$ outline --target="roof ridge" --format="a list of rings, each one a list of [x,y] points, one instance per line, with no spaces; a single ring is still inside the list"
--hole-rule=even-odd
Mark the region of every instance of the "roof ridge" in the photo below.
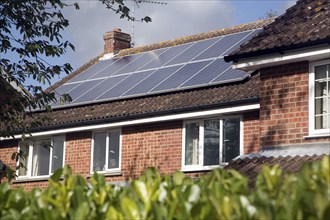
[[[120,50],[114,57],[120,57],[134,54],[141,53],[153,50],[169,47],[183,44],[211,38],[229,34],[232,34],[249,30],[261,28],[273,22],[275,18],[271,18],[267,19],[262,19],[255,21],[228,27],[200,33],[177,38],[160,42],[142,46]]]

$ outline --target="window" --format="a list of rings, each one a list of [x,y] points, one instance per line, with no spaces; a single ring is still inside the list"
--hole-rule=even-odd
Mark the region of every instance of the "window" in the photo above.
[[[55,137],[42,139],[20,142],[19,149],[21,151],[24,153],[25,157],[21,157],[19,162],[25,166],[19,168],[18,173],[18,177],[27,177],[48,176],[52,174],[56,170],[63,167],[64,161],[64,136],[53,136]]]
[[[208,167],[217,166],[227,162],[239,155],[240,155],[242,147],[241,118],[239,117],[225,117],[227,118],[192,121],[184,123],[183,136],[183,169],[204,169]]]
[[[121,132],[119,131],[110,131],[108,132],[95,132],[93,135],[92,153],[93,151],[91,166],[91,173],[97,171],[120,171],[120,160],[121,152],[120,154]]]
[[[329,136],[330,130],[330,60],[325,60],[327,61],[323,61],[315,62],[311,63],[310,82],[310,94],[309,117],[309,123],[310,121],[309,129],[311,135],[324,134],[328,134]]]

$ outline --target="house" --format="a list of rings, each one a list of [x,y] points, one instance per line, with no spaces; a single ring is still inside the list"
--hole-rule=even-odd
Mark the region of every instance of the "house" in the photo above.
[[[265,149],[277,149],[288,150],[298,147],[300,151],[313,149],[316,153],[318,148],[330,154],[330,82],[330,31],[329,0],[299,0],[297,4],[288,9],[285,14],[275,19],[273,23],[266,26],[263,31],[243,45],[236,51],[225,57],[226,62],[233,61],[233,68],[248,71],[252,69],[260,71],[260,145]]]
[[[29,169],[17,171],[18,177],[12,185],[28,188],[39,186],[46,186],[48,177],[57,168],[69,163],[74,172],[89,178],[94,171],[104,174],[109,182],[118,183],[139,176],[146,167],[154,166],[163,173],[171,173],[176,170],[181,170],[191,176],[198,176],[216,167],[224,166],[235,157],[245,154],[329,154],[330,134],[326,119],[330,111],[320,113],[318,109],[330,109],[321,100],[330,97],[318,93],[315,99],[309,92],[316,82],[329,83],[329,75],[319,80],[309,81],[315,74],[311,72],[309,66],[318,67],[320,62],[325,62],[329,51],[328,25],[329,1],[316,1],[302,0],[277,19],[260,21],[138,48],[129,48],[130,36],[117,29],[104,35],[104,53],[53,86],[57,93],[68,93],[73,97],[73,102],[63,105],[55,102],[51,113],[37,110],[32,114],[46,116],[51,120],[42,127],[31,130],[32,137],[23,141],[11,140],[1,140],[0,155],[7,155],[20,149],[28,155],[27,159],[22,161]],[[317,113],[308,105],[317,105]],[[318,71],[324,71],[323,63]],[[6,163],[16,165],[7,159]],[[306,29],[311,32],[305,36]],[[16,134],[17,140],[22,136]]]
[[[296,172],[300,169],[303,162],[320,160],[323,154],[330,155],[330,21],[329,10],[330,4],[329,0],[314,1],[310,0],[299,0],[296,5],[287,10],[285,14],[275,19],[273,23],[266,26],[263,31],[244,44],[237,50],[224,58],[228,62],[233,62],[233,68],[249,71],[250,70],[260,70],[260,131],[259,135],[261,150],[256,154],[250,154],[241,156],[232,161],[224,168],[237,170],[249,177],[251,187],[262,166],[279,164],[285,172]]]

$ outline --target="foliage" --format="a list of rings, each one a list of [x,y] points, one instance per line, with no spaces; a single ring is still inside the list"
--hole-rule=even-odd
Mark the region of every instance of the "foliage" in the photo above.
[[[8,183],[0,184],[0,219],[7,219],[330,219],[330,184],[329,155],[319,162],[305,165],[299,174],[283,174],[279,166],[269,167],[264,167],[257,178],[256,187],[252,190],[248,189],[247,178],[233,170],[216,169],[196,180],[186,176],[180,172],[176,172],[171,176],[161,176],[155,169],[150,168],[137,180],[131,180],[129,186],[120,186],[107,184],[103,175],[94,174],[88,184],[80,175],[71,175],[70,167],[65,167],[55,172],[49,180],[49,187],[43,190],[36,188],[29,192],[20,189],[11,189]]]
[[[60,75],[62,72],[69,73],[72,69],[69,63],[62,64],[64,65],[51,63],[50,58],[62,56],[68,49],[74,49],[74,46],[69,42],[62,39],[61,31],[69,25],[69,21],[62,15],[62,10],[69,5],[64,3],[60,0],[1,0],[0,9],[0,54],[2,54],[0,60],[1,78],[8,82],[12,82],[17,88],[21,85],[25,85],[25,91],[17,92],[8,85],[4,89],[7,94],[14,94],[5,100],[0,111],[1,131],[0,136],[11,136],[17,128],[22,128],[21,133],[26,132],[27,126],[31,127],[39,125],[43,120],[41,119],[27,124],[23,123],[26,117],[25,109],[43,108],[50,109],[49,104],[56,100],[54,92],[45,92],[40,85],[45,84],[50,84],[51,79]],[[64,95],[61,101],[65,101],[69,99],[68,95]],[[33,80],[34,83],[26,83],[27,80]],[[78,9],[78,5],[73,3],[74,7]]]
[[[130,9],[126,6],[124,0],[100,0],[106,7],[106,8],[111,10],[117,13],[118,14],[120,14],[120,18],[126,18],[129,20],[147,22],[145,23],[151,22],[151,18],[148,16],[144,16],[146,17],[137,20],[131,13]],[[136,2],[136,4],[143,2],[144,1],[138,0],[130,0]],[[150,3],[152,3],[151,1]]]
[[[0,97],[1,108],[0,109],[0,137],[5,137],[12,136],[16,132],[28,134],[30,128],[39,126],[49,119],[46,117],[37,117],[24,110],[39,109],[51,110],[50,104],[57,101],[61,103],[71,101],[69,94],[58,94],[61,100],[56,100],[55,92],[51,89],[44,91],[42,85],[46,85],[51,86],[51,81],[54,77],[58,77],[62,73],[70,73],[73,69],[69,63],[59,64],[54,59],[62,56],[70,49],[74,50],[74,46],[68,41],[63,39],[62,32],[69,25],[69,21],[65,18],[62,12],[66,7],[73,7],[79,10],[79,5],[71,1],[55,0],[0,0],[0,79],[1,93],[6,94],[5,97]],[[130,9],[125,5],[123,0],[100,0],[106,8],[114,10],[122,18],[127,18],[134,21],[136,19],[130,15]],[[21,92],[16,92],[9,83],[21,88]],[[150,17],[145,17],[140,20],[147,22],[151,21]],[[34,117],[30,120],[25,120],[29,117]]]

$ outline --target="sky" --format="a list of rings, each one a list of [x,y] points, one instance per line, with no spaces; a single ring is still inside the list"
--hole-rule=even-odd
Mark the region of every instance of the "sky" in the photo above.
[[[134,37],[135,47],[191,35],[255,21],[265,16],[267,11],[273,10],[280,14],[284,13],[286,9],[295,4],[295,0],[190,0],[154,0],[158,2],[168,3],[166,4],[159,4],[144,2],[139,3],[135,8],[135,16],[137,19],[146,16],[150,16],[153,21],[149,23],[139,22],[134,22]],[[70,52],[62,58],[71,64],[75,69],[82,65],[103,52],[103,34],[116,28],[120,28],[124,32],[132,34],[132,22],[125,19],[120,19],[119,15],[108,9],[97,0],[76,0],[80,6],[80,10],[74,10],[72,7],[64,11],[65,18],[69,19],[70,25],[65,31],[63,36],[74,44],[76,49],[75,52]],[[126,0],[126,4],[132,9],[132,3]]]
[[[151,17],[152,22],[148,23],[142,22],[134,22],[134,37],[135,47],[141,46],[191,35],[223,28],[255,21],[266,16],[266,12],[271,10],[276,11],[278,15],[283,14],[287,8],[295,4],[296,0],[194,0],[148,0],[138,4],[135,8],[134,15],[137,19],[147,16]],[[70,63],[74,70],[78,68],[103,52],[103,34],[116,28],[120,28],[124,32],[132,34],[132,22],[125,19],[120,19],[118,14],[108,9],[98,0],[62,0],[67,3],[77,2],[80,6],[80,10],[75,10],[74,7],[69,7],[63,10],[64,17],[69,20],[70,26],[62,32],[63,40],[68,40],[75,45],[75,51],[69,51],[58,60],[50,60],[50,63]],[[133,11],[132,1],[126,0],[125,3]],[[60,78],[56,77],[52,81],[53,84],[66,74],[61,74]],[[167,4],[157,4],[158,1]],[[45,89],[49,85],[43,85]],[[31,83],[28,79],[27,84]]]

